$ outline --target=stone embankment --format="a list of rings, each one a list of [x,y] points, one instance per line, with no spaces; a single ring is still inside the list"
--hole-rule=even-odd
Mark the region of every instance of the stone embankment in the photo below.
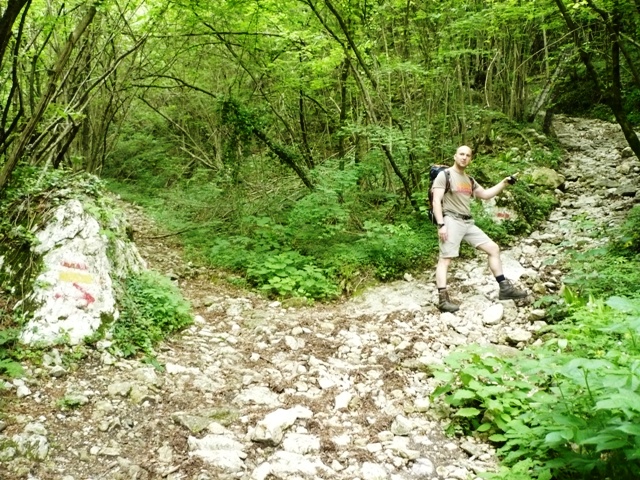
[[[545,325],[546,312],[530,303],[524,306],[497,301],[497,287],[481,255],[474,259],[456,264],[450,287],[463,306],[457,314],[440,314],[436,308],[432,273],[377,287],[353,300],[337,305],[291,308],[249,294],[226,291],[197,275],[180,277],[179,284],[198,312],[193,327],[159,347],[158,361],[165,367],[161,372],[140,362],[115,358],[106,351],[106,341],[77,361],[52,349],[41,365],[32,367],[25,378],[13,381],[2,396],[4,413],[0,420],[0,479],[229,479],[436,480],[473,478],[496,465],[493,448],[471,438],[447,438],[443,433],[444,424],[437,407],[428,400],[434,386],[428,370],[459,345],[474,343],[502,345],[506,351],[536,341],[536,332]],[[536,297],[559,291],[563,281],[563,260],[568,251],[598,247],[611,226],[619,224],[637,197],[640,164],[627,148],[617,127],[597,121],[561,118],[554,123],[557,135],[568,151],[560,206],[542,227],[504,254],[505,274]],[[151,266],[166,272],[186,270],[172,245],[141,239],[139,249]]]

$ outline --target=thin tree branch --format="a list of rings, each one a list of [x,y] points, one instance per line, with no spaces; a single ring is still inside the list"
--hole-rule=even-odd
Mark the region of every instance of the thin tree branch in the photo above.
[[[74,48],[93,20],[97,12],[97,4],[93,3],[89,8],[72,33],[69,37],[52,70],[47,88],[45,92],[42,96],[35,111],[27,124],[23,130],[17,144],[14,148],[0,172],[0,192],[4,190],[11,174],[16,166],[19,159],[22,155],[31,137],[42,117],[47,107],[50,103],[57,89],[57,83],[63,69],[67,63]]]
[[[166,115],[161,111],[150,103],[145,98],[141,97],[141,99],[146,105],[172,125],[176,128],[180,130],[185,137],[189,138],[192,144],[197,147],[197,142],[194,141],[186,130],[182,126]],[[185,148],[181,147],[181,149],[187,153],[194,159],[198,160],[206,166],[212,169],[218,169],[218,167],[208,161],[206,161],[189,151]],[[202,153],[206,156],[205,152],[200,149]]]
[[[2,117],[0,121],[0,145],[4,150],[5,146],[5,142],[15,129],[20,119],[24,113],[23,97],[18,76],[19,62],[19,51],[27,15],[32,0],[28,0],[26,7],[23,11],[18,30],[14,47],[11,76],[12,77],[10,90],[6,98],[6,104],[2,112]],[[18,108],[8,129],[5,129],[12,103],[12,100],[17,93],[18,100]]]

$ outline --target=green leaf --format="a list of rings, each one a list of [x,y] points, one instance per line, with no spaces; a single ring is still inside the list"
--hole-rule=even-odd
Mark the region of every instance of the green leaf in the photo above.
[[[621,312],[626,313],[636,312],[640,313],[640,309],[636,303],[626,298],[615,296],[611,296],[605,303],[612,308]]]
[[[484,432],[488,431],[492,428],[492,424],[490,423],[483,423],[475,430],[478,432]]]
[[[20,363],[12,360],[6,359],[0,359],[0,372],[4,372],[10,377],[19,377],[24,375],[24,370]]]
[[[561,433],[561,432],[554,431],[549,433],[545,436],[545,443],[547,444],[554,445],[566,443],[566,439],[564,437]]]
[[[480,414],[482,412],[476,408],[463,408],[458,410],[455,414],[455,416],[462,417],[474,417]]]
[[[501,434],[495,434],[488,437],[489,440],[495,442],[503,442],[508,440],[508,439],[505,435]]]
[[[639,438],[640,438],[640,424],[634,423],[630,423],[626,422],[614,428],[617,430],[627,434],[635,436]]]
[[[617,393],[612,394],[596,402],[595,408],[598,410],[611,410],[618,409],[628,411],[640,412],[640,395],[632,391],[624,389],[622,389]]]
[[[491,385],[489,386],[485,386],[477,389],[477,394],[482,397],[496,396],[500,394],[504,393],[508,391],[507,387],[503,385]]]
[[[487,409],[494,413],[497,412],[503,412],[504,410],[505,405],[502,399],[486,399],[485,404]]]
[[[625,447],[629,445],[629,442],[625,439],[611,439],[605,442],[599,443],[596,446],[596,452],[600,452],[612,450],[617,450]]]
[[[454,401],[459,402],[463,400],[472,399],[476,397],[475,393],[469,390],[461,389],[459,389],[454,393],[452,397]]]
[[[435,398],[442,395],[450,392],[451,390],[451,386],[449,385],[442,385],[438,387],[437,387],[432,394],[432,398]]]

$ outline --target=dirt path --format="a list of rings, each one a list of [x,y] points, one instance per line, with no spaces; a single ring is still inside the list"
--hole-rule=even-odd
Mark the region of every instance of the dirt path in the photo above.
[[[174,237],[153,238],[163,234],[137,210],[131,209],[129,218],[136,227],[136,244],[151,267],[173,277],[195,308],[195,325],[158,348],[158,359],[165,369],[159,372],[141,362],[112,358],[103,342],[96,349],[58,355],[56,348],[24,379],[16,381],[5,394],[0,429],[0,479],[247,479],[314,479],[351,480],[468,479],[496,465],[492,447],[469,438],[445,437],[440,413],[428,400],[434,386],[427,371],[454,347],[472,342],[498,344],[510,349],[534,340],[536,330],[544,326],[544,310],[497,301],[497,288],[481,256],[458,266],[452,277],[463,307],[457,315],[437,312],[432,274],[381,286],[349,302],[305,308],[287,308],[252,294],[221,286],[212,273],[185,265]],[[516,247],[504,253],[506,274],[537,295],[556,292],[562,285],[562,257],[570,249],[589,249],[603,241],[592,234],[619,223],[634,201],[640,167],[635,157],[625,157],[623,138],[616,127],[596,121],[561,119],[555,123],[558,136],[571,152],[564,170],[566,181],[561,206],[544,226]],[[578,213],[591,218],[588,226],[575,220]]]

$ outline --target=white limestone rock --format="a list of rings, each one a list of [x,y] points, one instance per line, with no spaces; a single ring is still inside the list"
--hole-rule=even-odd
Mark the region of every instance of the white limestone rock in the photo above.
[[[397,415],[392,424],[390,430],[395,435],[405,436],[410,434],[414,427],[413,422],[409,419],[401,415]]]
[[[188,439],[190,454],[198,457],[226,472],[234,473],[242,471],[245,468],[244,459],[248,457],[244,450],[244,445],[237,441],[224,435],[209,434],[200,439],[190,436]]]
[[[285,430],[293,425],[298,418],[311,418],[313,414],[307,407],[297,406],[290,409],[279,409],[268,414],[263,420],[258,423],[251,433],[250,437],[252,441],[263,443],[274,446],[280,444],[283,438]]]
[[[276,407],[281,405],[278,395],[269,388],[265,386],[254,386],[244,390],[237,395],[233,400],[234,404],[245,405],[264,405],[270,407]]]
[[[531,332],[521,328],[517,328],[507,333],[507,338],[509,342],[516,344],[523,342],[528,342],[533,336]]]
[[[496,325],[500,323],[503,317],[504,313],[504,306],[500,303],[492,305],[484,312],[482,320],[484,325]]]
[[[267,461],[259,465],[251,474],[251,480],[266,480],[267,478],[290,479],[302,479],[315,480],[321,478],[331,478],[335,473],[332,469],[323,464],[319,458],[304,456],[296,453],[284,451],[276,451]]]
[[[285,451],[296,453],[303,455],[311,453],[316,453],[320,451],[320,439],[314,435],[295,433],[288,433],[285,437],[282,443]]]
[[[381,465],[376,463],[368,462],[364,462],[361,468],[361,478],[369,480],[389,480],[389,472]]]
[[[110,242],[98,221],[87,211],[79,200],[73,199],[57,208],[45,227],[35,233],[38,243],[33,252],[42,257],[42,267],[34,282],[32,291],[23,301],[34,308],[32,315],[22,331],[21,342],[28,344],[50,344],[60,341],[77,344],[97,331],[104,319],[115,320],[119,317],[113,285],[112,276],[124,276],[127,270],[138,271],[145,266],[133,244],[122,239]],[[110,247],[115,254],[115,258],[108,258],[107,251]]]
[[[353,397],[352,393],[344,391],[346,392],[342,392],[336,396],[334,410],[343,410],[347,409]]]
[[[25,427],[23,432],[12,437],[16,453],[24,457],[40,461],[44,461],[47,457],[49,452],[49,445],[46,428],[40,423],[28,423]]]

